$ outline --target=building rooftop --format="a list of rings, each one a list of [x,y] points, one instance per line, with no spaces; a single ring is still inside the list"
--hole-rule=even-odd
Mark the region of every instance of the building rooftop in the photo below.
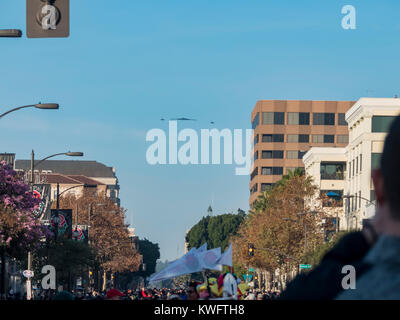
[[[57,183],[64,184],[74,184],[72,185],[81,184],[101,185],[105,185],[104,184],[96,180],[88,178],[88,177],[81,175],[67,175],[59,174],[45,173],[41,173],[40,176],[40,180],[44,183],[53,184]]]
[[[47,160],[41,164],[34,170],[43,171],[49,171],[52,173],[57,173],[65,175],[73,175],[90,177],[99,178],[116,178],[115,173],[115,169],[112,167],[108,167],[105,165],[96,161],[67,160]],[[15,170],[23,170],[25,171],[30,170],[30,160],[15,160]],[[34,162],[35,164],[39,162],[39,160]]]

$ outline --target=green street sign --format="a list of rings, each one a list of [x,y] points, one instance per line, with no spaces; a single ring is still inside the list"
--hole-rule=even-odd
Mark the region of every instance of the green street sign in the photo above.
[[[308,264],[300,264],[300,269],[311,269],[312,266]]]

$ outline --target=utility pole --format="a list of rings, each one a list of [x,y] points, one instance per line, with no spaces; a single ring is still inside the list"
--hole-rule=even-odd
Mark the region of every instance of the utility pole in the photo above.
[[[31,184],[31,191],[33,197],[34,185],[34,150],[32,150],[31,155]],[[29,276],[26,281],[26,286],[27,300],[31,300],[32,296],[31,278]],[[32,252],[28,251],[28,267],[27,269],[30,273],[31,269],[31,263],[32,265],[31,257],[31,253]]]

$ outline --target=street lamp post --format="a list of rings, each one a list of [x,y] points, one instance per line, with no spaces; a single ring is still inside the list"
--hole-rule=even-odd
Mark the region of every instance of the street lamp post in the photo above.
[[[65,153],[60,153],[51,155],[43,159],[36,164],[36,166],[48,159],[59,155],[76,156],[83,156],[83,152],[67,152]],[[31,177],[30,181],[31,187],[31,192],[33,192],[34,186],[34,170],[35,166],[34,155],[34,150],[32,150],[31,157]],[[58,208],[57,210],[56,219],[54,219],[55,227],[55,236],[57,239],[58,231],[58,224],[59,220],[58,215]],[[27,283],[27,291],[30,295],[27,295],[28,300],[30,300],[31,285],[30,278],[28,278]],[[46,109],[58,109],[58,105],[43,105],[45,110]],[[5,115],[12,112],[29,106],[24,106],[26,107],[21,107],[11,110],[0,116],[0,118]],[[31,255],[29,251],[28,253],[28,270],[30,270],[31,260]],[[59,205],[58,204],[59,184],[57,184],[57,206]]]
[[[18,29],[1,29],[0,32],[0,37],[13,38],[18,38],[22,37],[22,31]]]
[[[40,104],[35,104],[22,106],[12,109],[2,114],[0,114],[0,118],[1,118],[10,113],[17,111],[21,109],[28,108],[34,108],[48,110],[54,110],[59,109],[59,105],[54,103],[48,103],[44,104],[38,103]]]

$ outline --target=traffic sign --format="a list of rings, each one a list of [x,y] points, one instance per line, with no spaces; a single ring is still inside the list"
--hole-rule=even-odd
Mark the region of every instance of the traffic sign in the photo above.
[[[27,38],[50,38],[69,37],[69,18],[69,0],[27,0],[26,4],[27,12]]]
[[[311,269],[312,266],[308,264],[300,264],[300,269]]]
[[[23,272],[23,276],[27,278],[32,278],[34,276],[34,272],[31,270],[24,270]]]

